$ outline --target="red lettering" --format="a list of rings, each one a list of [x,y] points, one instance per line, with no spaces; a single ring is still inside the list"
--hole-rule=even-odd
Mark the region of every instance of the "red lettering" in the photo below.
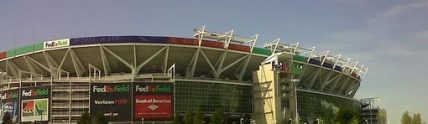
[[[116,99],[115,102],[116,105],[122,105],[127,103],[128,102],[127,99]]]
[[[32,90],[30,90],[31,94],[31,96],[37,96],[37,92],[36,92]]]
[[[113,90],[110,86],[106,86],[106,92],[108,93],[113,92]]]

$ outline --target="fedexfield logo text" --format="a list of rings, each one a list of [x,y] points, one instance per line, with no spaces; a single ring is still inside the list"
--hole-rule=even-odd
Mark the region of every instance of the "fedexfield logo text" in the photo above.
[[[58,47],[69,46],[70,44],[69,39],[61,39],[63,40],[48,41],[44,42],[44,48],[54,48]]]
[[[117,85],[113,87],[114,86],[109,86],[103,85],[105,86],[93,86],[93,88],[92,92],[104,93],[119,92],[128,92],[129,90],[129,86],[127,85]]]
[[[22,92],[22,96],[28,97],[33,96],[45,96],[49,95],[49,90],[47,89],[32,89],[28,90],[23,90]]]
[[[0,99],[4,100],[7,99],[18,98],[18,92],[9,92],[11,93],[6,93],[0,94]]]
[[[172,92],[172,88],[171,85],[154,84],[152,85],[137,85],[135,86],[135,90],[136,92],[151,93],[165,93]]]

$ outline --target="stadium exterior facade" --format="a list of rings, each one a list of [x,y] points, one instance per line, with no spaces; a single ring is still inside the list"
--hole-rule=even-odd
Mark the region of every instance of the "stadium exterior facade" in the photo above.
[[[314,48],[307,49],[301,47],[297,44],[282,44],[279,39],[266,44],[264,48],[255,47],[258,35],[247,38],[235,36],[232,31],[224,33],[215,33],[206,31],[204,27],[195,30],[195,39],[170,37],[146,36],[109,36],[63,39],[42,42],[0,53],[0,80],[2,113],[9,112],[12,116],[15,123],[29,123],[33,122],[54,123],[76,123],[82,113],[88,112],[92,115],[100,113],[107,117],[110,122],[119,123],[139,123],[143,122],[170,123],[174,116],[183,116],[186,111],[199,111],[208,116],[218,110],[222,111],[228,116],[227,123],[250,123],[254,122],[260,124],[269,123],[288,123],[292,120],[309,123],[325,118],[328,112],[333,113],[344,107],[359,108],[361,104],[353,98],[367,69],[339,55],[335,57],[327,52],[318,54],[314,52]]]

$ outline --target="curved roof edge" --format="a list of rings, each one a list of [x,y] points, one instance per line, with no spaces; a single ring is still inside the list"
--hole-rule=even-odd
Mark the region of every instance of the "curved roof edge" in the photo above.
[[[251,53],[267,56],[272,55],[269,49],[259,47],[255,47],[251,51],[249,46],[238,44],[232,44],[225,47],[223,42],[217,41],[203,40],[201,44],[199,44],[197,39],[193,38],[168,37],[162,36],[97,36],[95,37],[69,38],[63,39],[53,40],[35,43],[33,44],[8,50],[0,53],[0,60],[10,58],[8,57],[13,57],[28,53],[55,48],[59,48],[64,47],[81,45],[98,44],[109,43],[107,44],[116,43],[148,43],[167,44],[171,44],[190,45],[194,46],[199,45],[208,47],[228,49],[245,52],[253,52]]]

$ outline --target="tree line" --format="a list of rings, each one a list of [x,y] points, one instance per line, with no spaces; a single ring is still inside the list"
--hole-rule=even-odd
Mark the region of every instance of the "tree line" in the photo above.
[[[184,117],[178,116],[174,117],[173,124],[199,124],[206,123],[204,115],[199,111],[195,113],[196,112],[190,111],[189,111],[185,113]],[[210,117],[209,122],[209,124],[224,124],[225,122],[225,116],[223,112],[218,110]]]
[[[88,112],[84,112],[86,113],[83,113],[77,123],[78,124],[108,124],[108,121],[103,114],[99,113],[96,114],[95,117],[91,117],[89,113]],[[3,124],[15,124],[12,121],[12,115],[10,113],[6,112],[3,114],[2,123]]]
[[[422,122],[421,114],[419,113],[415,113],[411,114],[407,111],[405,111],[402,115],[400,122],[401,120],[401,124],[426,124],[426,122]]]

